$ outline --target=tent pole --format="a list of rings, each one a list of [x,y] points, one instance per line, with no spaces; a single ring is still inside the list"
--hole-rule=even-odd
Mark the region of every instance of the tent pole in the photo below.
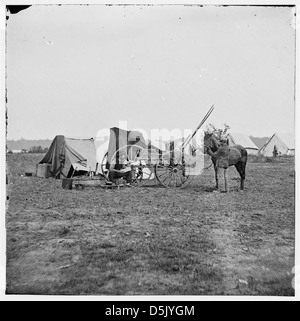
[[[214,106],[213,104],[207,113],[198,126],[190,138],[189,135],[186,140],[182,145],[182,148],[184,148],[190,141],[195,135],[207,119],[210,115],[212,112],[214,108]]]
[[[75,168],[74,169],[74,170],[71,176],[72,179],[76,171],[77,167]]]

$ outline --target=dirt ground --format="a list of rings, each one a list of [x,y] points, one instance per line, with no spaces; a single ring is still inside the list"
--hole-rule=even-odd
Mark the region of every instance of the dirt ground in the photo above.
[[[235,168],[230,168],[230,193],[214,192],[214,172],[212,167],[206,170],[185,189],[167,189],[155,184],[110,190],[95,186],[79,190],[63,190],[61,180],[21,176],[26,171],[35,171],[36,164],[42,155],[22,155],[8,155],[7,162],[10,173],[7,187],[8,205],[6,216],[7,250],[7,263],[6,270],[7,294],[80,295],[243,295],[266,296],[295,296],[292,284],[295,255],[295,191],[294,158],[271,159],[257,162],[249,160],[247,166],[244,192],[238,191],[239,179]]]

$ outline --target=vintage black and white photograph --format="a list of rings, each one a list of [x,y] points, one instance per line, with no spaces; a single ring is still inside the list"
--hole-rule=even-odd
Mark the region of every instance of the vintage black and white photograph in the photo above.
[[[5,296],[92,296],[107,297],[176,296],[191,297],[197,300],[207,296],[233,297],[295,298],[296,251],[295,186],[296,38],[296,5],[269,5],[157,4],[141,3],[123,4],[51,4],[5,5],[5,21],[4,104],[1,113],[5,114],[5,192]]]

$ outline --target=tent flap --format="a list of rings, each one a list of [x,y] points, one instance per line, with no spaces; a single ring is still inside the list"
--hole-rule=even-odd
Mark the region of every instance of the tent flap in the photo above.
[[[47,152],[43,158],[39,163],[40,164],[50,164],[50,170],[51,174],[55,177],[59,176],[60,172],[63,167],[63,165],[65,162],[65,155],[66,157],[65,148],[65,137],[61,135],[55,137],[50,146]]]
[[[102,156],[97,154],[94,138],[88,139],[82,139],[68,138],[61,135],[55,137],[51,144],[49,149],[39,164],[45,163],[50,164],[50,171],[53,177],[59,178],[62,176],[67,177],[73,171],[70,171],[71,167],[76,168],[81,171],[97,171],[98,167],[98,162],[97,157]],[[98,142],[98,150],[100,147]]]

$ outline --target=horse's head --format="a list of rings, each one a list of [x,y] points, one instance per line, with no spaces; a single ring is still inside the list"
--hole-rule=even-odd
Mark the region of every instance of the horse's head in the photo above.
[[[207,154],[209,149],[214,152],[219,148],[220,144],[215,136],[213,132],[206,131],[204,137],[204,153]]]
[[[207,131],[206,133],[205,131],[204,140],[204,154],[207,154],[209,149],[213,148],[212,147],[212,136],[214,134]]]

